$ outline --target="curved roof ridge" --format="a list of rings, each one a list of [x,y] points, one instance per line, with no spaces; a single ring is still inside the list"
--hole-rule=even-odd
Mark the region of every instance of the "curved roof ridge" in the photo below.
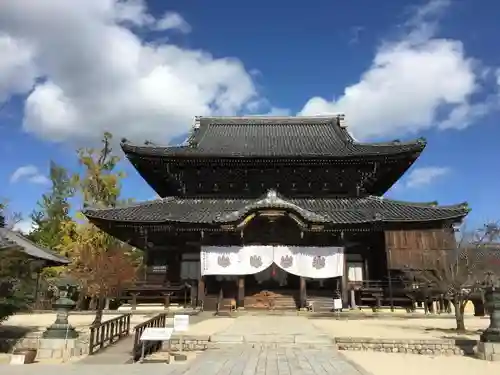
[[[120,142],[120,146],[122,150],[125,154],[130,153],[135,153],[139,150],[146,150],[150,151],[161,150],[183,150],[193,148],[189,145],[155,145],[137,144],[133,143],[126,141],[128,142]]]
[[[267,120],[271,121],[273,120],[280,121],[299,122],[303,121],[314,120],[333,121],[338,119],[339,115],[329,115],[307,116],[287,116],[279,115],[275,116],[271,115],[248,115],[246,116],[200,116],[197,118],[201,121],[221,121],[221,123],[226,120],[248,121],[257,120]]]
[[[440,205],[439,206],[438,201],[423,202],[419,202],[399,200],[388,198],[376,196],[369,196],[369,199],[373,199],[390,203],[401,205],[419,207],[425,207],[433,209],[465,209],[469,207],[468,202],[461,202],[456,204]]]
[[[304,208],[286,199],[275,190],[271,189],[264,196],[255,200],[251,203],[238,210],[221,215],[220,219],[224,221],[233,221],[240,218],[254,209],[265,208],[278,208],[290,209],[296,212],[306,219],[310,219],[318,221],[328,221],[328,219],[324,216]]]
[[[425,137],[420,137],[415,139],[404,141],[397,140],[382,142],[361,142],[357,141],[353,142],[353,144],[363,146],[383,147],[392,146],[400,146],[423,145],[427,145],[427,141]]]
[[[161,202],[166,202],[177,199],[174,197],[159,197],[154,199],[144,201],[136,202],[131,202],[126,204],[113,207],[95,207],[91,206],[87,207],[81,211],[86,217],[87,213],[120,209],[139,207],[147,206],[153,204]]]

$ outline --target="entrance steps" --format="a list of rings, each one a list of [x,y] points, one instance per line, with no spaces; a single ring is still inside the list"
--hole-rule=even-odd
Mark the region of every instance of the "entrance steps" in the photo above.
[[[285,334],[250,334],[242,335],[225,333],[221,333],[210,336],[210,342],[217,345],[230,344],[243,344],[252,345],[252,347],[295,347],[295,346],[315,348],[316,347],[336,347],[335,343],[329,335]]]
[[[334,301],[332,297],[320,296],[312,296],[307,298],[308,303],[312,306],[312,310],[315,312],[331,312],[334,308]]]
[[[281,311],[286,310],[290,311],[293,310],[297,310],[297,303],[296,298],[292,295],[279,295],[277,294],[269,298],[258,295],[249,296],[245,297],[244,301],[244,305],[246,310],[269,310],[271,311],[276,310]]]

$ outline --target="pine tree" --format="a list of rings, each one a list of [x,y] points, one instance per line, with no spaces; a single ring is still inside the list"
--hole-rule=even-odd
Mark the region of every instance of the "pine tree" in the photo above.
[[[72,182],[66,169],[51,161],[50,166],[50,171],[51,189],[47,194],[43,194],[41,200],[37,203],[38,207],[31,215],[31,220],[33,221],[35,229],[29,236],[31,240],[40,245],[52,249],[56,249],[60,246],[62,237],[61,227],[62,223],[70,219],[70,206],[69,199],[74,195],[74,189]]]

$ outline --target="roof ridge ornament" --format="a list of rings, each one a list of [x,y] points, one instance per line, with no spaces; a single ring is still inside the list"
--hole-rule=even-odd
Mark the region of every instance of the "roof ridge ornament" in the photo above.
[[[201,125],[201,120],[202,116],[195,116],[194,119],[194,123],[193,128],[195,129],[199,129]]]
[[[278,195],[276,191],[277,190],[271,189],[269,190],[268,190],[267,194],[266,199],[273,200],[274,200],[278,199]]]
[[[345,118],[345,114],[341,113],[336,115],[337,119],[337,124],[342,128],[347,128],[347,124]]]

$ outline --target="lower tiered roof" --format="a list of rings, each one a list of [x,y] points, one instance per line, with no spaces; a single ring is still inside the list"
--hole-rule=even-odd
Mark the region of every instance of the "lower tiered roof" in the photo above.
[[[280,209],[292,212],[302,217],[306,222],[326,224],[365,224],[379,222],[417,222],[451,220],[458,221],[467,215],[469,209],[466,203],[448,206],[438,206],[436,202],[424,203],[414,203],[397,201],[373,196],[348,198],[290,199],[283,197],[272,190],[259,199],[201,199],[172,197],[154,200],[118,208],[102,209],[88,209],[84,213],[92,222],[101,221],[131,223],[212,224],[227,224],[237,222],[243,219],[252,212],[268,209]]]
[[[41,260],[52,266],[63,265],[70,263],[69,259],[45,248],[39,246],[35,244],[21,234],[6,228],[0,227],[0,251],[5,250],[17,250],[26,254],[31,258]]]

